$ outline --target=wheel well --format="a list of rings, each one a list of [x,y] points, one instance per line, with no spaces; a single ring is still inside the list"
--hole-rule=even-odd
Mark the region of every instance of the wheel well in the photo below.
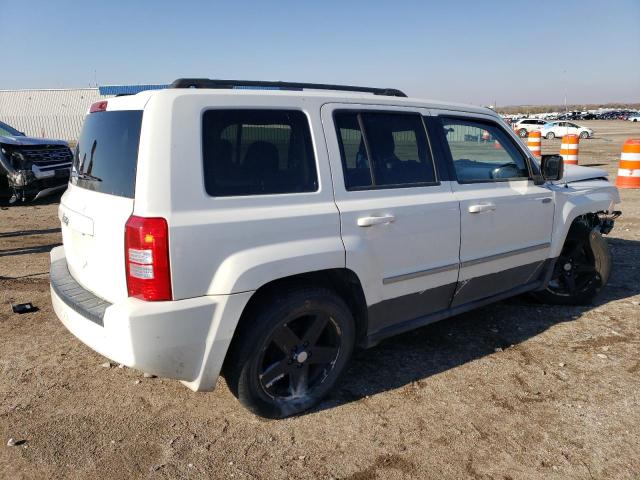
[[[587,231],[590,231],[595,228],[599,228],[601,225],[601,220],[598,213],[589,212],[578,216],[573,220],[571,225],[568,231],[567,236],[571,233],[577,232],[575,230],[583,229]]]
[[[351,270],[344,268],[337,268],[310,272],[281,278],[267,283],[254,292],[244,309],[235,332],[241,331],[253,317],[252,312],[271,297],[289,288],[304,286],[316,286],[331,289],[343,299],[350,309],[355,321],[356,333],[356,342],[360,343],[366,336],[368,321],[367,305],[361,283],[357,275]]]

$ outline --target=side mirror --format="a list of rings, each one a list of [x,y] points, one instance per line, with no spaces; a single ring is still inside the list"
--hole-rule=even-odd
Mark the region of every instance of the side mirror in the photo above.
[[[543,155],[541,162],[541,169],[543,178],[548,181],[553,181],[560,180],[563,176],[564,172],[564,168],[563,157],[559,155]]]

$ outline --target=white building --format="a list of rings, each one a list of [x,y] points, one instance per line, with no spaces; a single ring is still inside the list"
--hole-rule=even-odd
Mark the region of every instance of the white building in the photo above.
[[[119,85],[115,86],[103,86],[95,88],[63,89],[36,89],[14,90],[0,90],[0,121],[8,124],[30,136],[46,138],[62,139],[70,141],[76,141],[80,132],[84,116],[92,103],[118,95],[137,93],[144,90],[166,88],[166,85]]]

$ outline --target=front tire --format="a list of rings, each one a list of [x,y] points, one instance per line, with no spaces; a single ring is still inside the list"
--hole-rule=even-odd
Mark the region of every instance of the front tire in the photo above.
[[[589,138],[589,134],[590,133],[582,131],[584,132],[579,133],[581,134],[579,135],[581,139],[585,139]]]
[[[584,222],[577,222],[571,227],[561,253],[556,262],[552,277],[545,289],[534,293],[535,297],[542,302],[557,305],[588,305],[607,283],[612,267],[612,260],[607,243],[598,230],[592,229]]]
[[[260,416],[270,418],[282,418],[298,414],[317,404],[334,386],[345,369],[352,354],[355,342],[355,324],[350,310],[344,301],[331,290],[317,287],[299,287],[286,292],[276,292],[267,296],[254,307],[243,323],[231,348],[230,355],[225,365],[225,376],[231,391],[247,409]]]
[[[520,129],[518,132],[519,137],[522,138],[526,138],[528,135],[528,131],[525,129]]]

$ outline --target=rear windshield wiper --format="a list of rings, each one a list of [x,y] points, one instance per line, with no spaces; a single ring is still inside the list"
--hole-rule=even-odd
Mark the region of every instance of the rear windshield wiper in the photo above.
[[[79,179],[91,181],[102,182],[102,179],[93,175],[85,173],[74,172],[73,176],[74,176]]]

